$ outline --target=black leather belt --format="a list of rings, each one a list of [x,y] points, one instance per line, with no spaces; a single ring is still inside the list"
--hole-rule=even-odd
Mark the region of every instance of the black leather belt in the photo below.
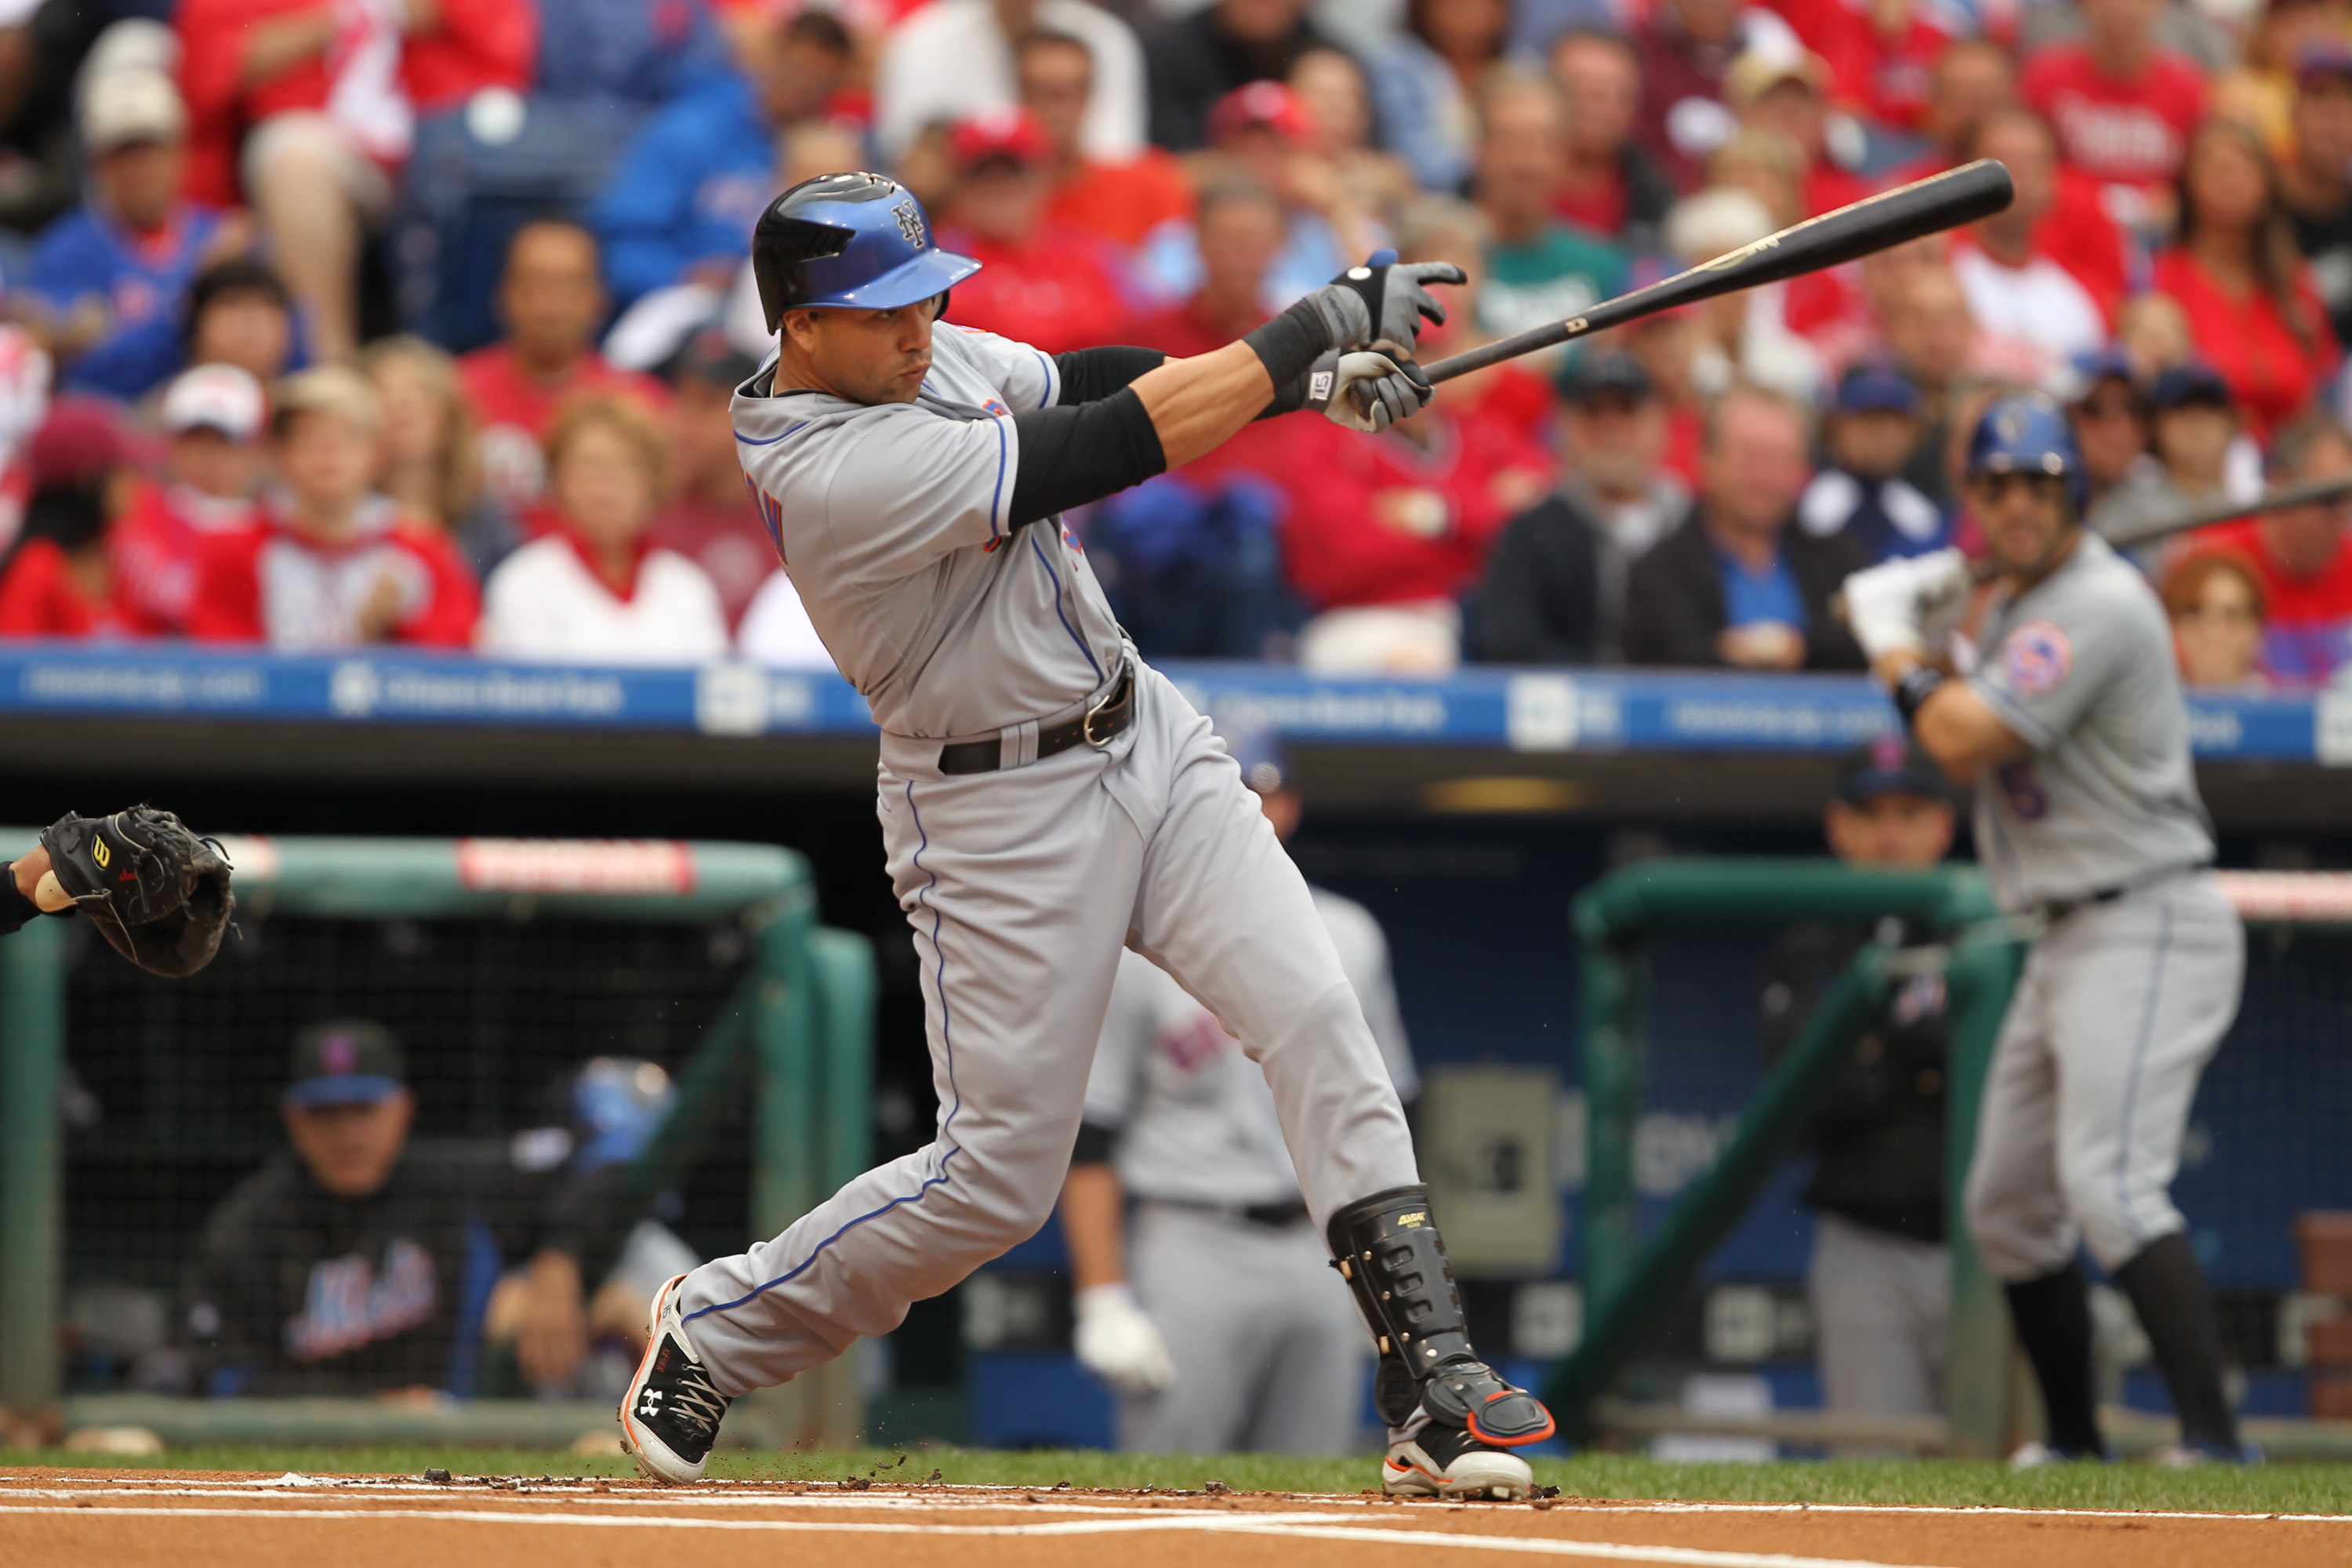
[[[2136,880],[2098,889],[2071,899],[2042,900],[2038,910],[2045,921],[2053,924],[2085,908],[2116,902],[2128,895],[2153,888],[2178,878],[2192,875],[2210,869],[2212,862],[2207,861],[2182,867],[2173,867]]]
[[[1287,1228],[1308,1220],[1309,1212],[1303,1199],[1274,1204],[1255,1205],[1225,1205],[1208,1202],[1154,1198],[1147,1201],[1163,1205],[1238,1219],[1250,1224],[1273,1228]]]
[[[1107,693],[1081,715],[1038,731],[1035,754],[1039,761],[1083,743],[1102,747],[1129,726],[1133,716],[1133,675],[1128,668]],[[993,738],[942,745],[937,767],[942,774],[955,775],[984,773],[1002,767],[1002,739]]]

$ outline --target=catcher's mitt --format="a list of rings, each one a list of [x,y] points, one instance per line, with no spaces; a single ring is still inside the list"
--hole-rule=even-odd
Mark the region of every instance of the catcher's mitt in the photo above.
[[[194,836],[174,814],[142,805],[106,817],[64,816],[40,834],[58,883],[121,954],[145,970],[166,977],[182,978],[202,969],[214,958],[235,908],[230,866],[216,841]]]

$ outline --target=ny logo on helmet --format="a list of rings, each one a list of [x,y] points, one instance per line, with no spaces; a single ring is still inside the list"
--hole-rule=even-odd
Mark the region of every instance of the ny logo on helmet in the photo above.
[[[911,200],[899,204],[895,210],[895,215],[904,237],[908,245],[920,248],[925,243],[923,219],[919,210]]]

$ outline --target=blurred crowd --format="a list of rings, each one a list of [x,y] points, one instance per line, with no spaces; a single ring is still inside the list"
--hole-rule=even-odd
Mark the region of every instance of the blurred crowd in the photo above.
[[[1441,672],[1469,662],[1859,668],[1829,602],[1852,569],[1970,539],[1952,467],[1973,416],[1999,391],[2040,388],[2072,413],[2103,532],[2352,468],[2343,334],[2352,331],[2352,0],[0,0],[0,636],[185,637],[308,648],[394,641],[540,659],[690,664],[729,655],[814,668],[826,662],[736,469],[726,398],[767,349],[745,258],[755,216],[787,184],[849,166],[890,171],[925,200],[944,245],[983,261],[947,318],[1058,351],[1125,341],[1187,355],[1222,345],[1377,247],[1465,264],[1473,279],[1422,351],[1433,359],[1551,320],[1885,187],[1989,155],[2012,171],[2016,204],[1963,230],[1458,379],[1426,412],[1375,437],[1283,419],[1074,520],[1123,621],[1148,656],[1292,659],[1318,673]],[[2140,551],[2198,685],[2313,684],[2352,658],[2352,559],[2344,505],[2315,504]]]

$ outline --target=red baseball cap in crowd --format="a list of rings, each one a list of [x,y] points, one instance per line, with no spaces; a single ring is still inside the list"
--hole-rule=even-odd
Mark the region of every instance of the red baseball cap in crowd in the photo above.
[[[1286,86],[1272,80],[1253,81],[1227,94],[1211,109],[1207,127],[1212,142],[1221,142],[1243,131],[1258,127],[1272,130],[1286,142],[1300,145],[1312,139],[1313,126],[1303,106]]]
[[[949,151],[957,169],[967,174],[987,161],[1003,158],[1024,166],[1035,166],[1053,161],[1053,146],[1039,124],[1024,110],[1010,108],[984,110],[960,121],[950,133]]]
[[[56,402],[27,446],[27,459],[35,487],[89,483],[135,459],[131,445],[110,405],[95,398],[69,397]]]

